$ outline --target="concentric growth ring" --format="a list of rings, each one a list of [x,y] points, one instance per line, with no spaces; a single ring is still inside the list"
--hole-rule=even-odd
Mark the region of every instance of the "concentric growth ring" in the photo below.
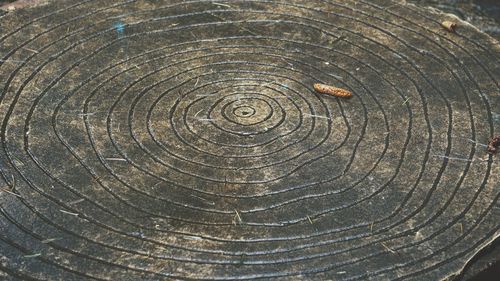
[[[0,194],[0,273],[3,278],[30,280],[132,280],[197,279],[220,280],[271,278],[358,280],[439,280],[459,272],[470,258],[499,235],[499,160],[486,152],[484,144],[500,131],[499,44],[461,21],[453,34],[440,27],[441,20],[454,20],[446,15],[384,0],[368,1],[173,0],[169,1],[55,1],[41,7],[0,15],[1,141],[0,168],[3,187]],[[351,99],[341,99],[314,92],[313,83],[331,84],[355,93]]]

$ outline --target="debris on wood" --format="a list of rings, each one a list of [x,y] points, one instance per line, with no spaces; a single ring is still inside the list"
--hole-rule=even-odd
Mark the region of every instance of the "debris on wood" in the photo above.
[[[182,237],[186,240],[196,241],[200,241],[204,239],[203,238],[198,236],[191,236],[187,235],[187,236]]]
[[[105,160],[110,161],[122,161],[126,162],[127,160],[123,158],[117,158],[111,157],[109,158],[105,158]]]
[[[235,220],[233,220],[233,224],[236,225],[237,223],[241,224],[242,223],[242,219],[238,211],[239,210],[235,210]]]
[[[83,198],[67,203],[70,205],[77,204],[82,202],[86,200]]]
[[[455,27],[456,29],[457,25],[455,22],[449,21],[446,20],[441,23],[441,26],[447,30],[449,32],[455,32]]]
[[[77,213],[75,213],[67,211],[60,209],[59,211],[65,214],[71,215],[74,216],[79,216],[79,214]]]
[[[41,256],[41,253],[35,253],[37,254],[25,255],[22,257],[26,258],[35,258]]]
[[[48,239],[43,240],[40,242],[46,244],[48,243],[62,239],[60,238],[50,238]]]
[[[316,91],[320,93],[327,94],[338,97],[345,97],[343,98],[351,97],[353,94],[349,91],[345,89],[340,88],[324,84],[316,83],[313,86]]]
[[[492,154],[496,154],[497,150],[500,145],[500,135],[493,137],[489,142],[487,147],[488,153]]]
[[[404,105],[409,102],[410,98],[409,96],[402,104],[403,105]]]
[[[381,244],[385,249],[393,254],[396,254],[397,252],[389,247],[383,242],[381,242]]]
[[[4,188],[0,188],[0,192],[4,192],[8,194],[10,194],[17,197],[22,198],[21,195],[15,193],[9,190]]]
[[[312,220],[308,215],[307,218],[310,224],[313,224],[313,221]]]

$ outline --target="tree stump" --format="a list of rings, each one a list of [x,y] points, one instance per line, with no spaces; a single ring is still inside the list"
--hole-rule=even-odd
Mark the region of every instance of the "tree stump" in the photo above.
[[[389,1],[252,0],[248,1],[126,1],[51,1],[46,5],[0,14],[0,112],[1,122],[0,183],[0,276],[7,280],[235,280],[266,279],[281,280],[444,280],[458,274],[473,256],[499,236],[500,159],[486,152],[487,140],[500,133],[500,47],[498,42],[459,19],[408,4]],[[314,92],[313,83],[332,85],[352,92],[354,97],[345,99]],[[446,20],[457,23],[455,31],[446,31],[440,24]]]

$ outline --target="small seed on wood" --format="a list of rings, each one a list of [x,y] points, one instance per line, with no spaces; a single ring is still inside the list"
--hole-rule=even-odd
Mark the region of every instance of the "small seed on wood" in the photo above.
[[[441,24],[442,27],[444,28],[449,32],[455,32],[455,29],[457,25],[455,22],[449,21],[443,21]]]
[[[500,135],[499,135],[495,137],[494,137],[490,140],[488,144],[487,149],[490,154],[495,154],[500,145]]]
[[[327,94],[338,97],[351,97],[353,94],[349,91],[345,89],[339,88],[333,86],[317,83],[316,82],[313,86],[316,91],[320,93]]]

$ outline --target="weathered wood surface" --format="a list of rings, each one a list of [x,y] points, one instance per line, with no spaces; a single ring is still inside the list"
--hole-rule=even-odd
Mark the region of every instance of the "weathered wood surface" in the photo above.
[[[428,7],[437,9],[446,13],[454,14],[461,19],[466,21],[472,24],[482,31],[488,34],[498,40],[500,40],[500,2],[496,0],[408,0],[406,1],[422,7]]]
[[[477,252],[499,236],[500,159],[486,153],[485,142],[500,132],[499,43],[473,27],[448,16],[409,5],[386,1],[195,1],[55,1],[43,6],[8,13],[0,16],[0,110],[1,122],[0,273],[6,280],[77,280],[252,279],[261,278],[319,280],[442,280],[458,273]],[[314,92],[313,83],[331,84],[354,92],[354,98],[343,100]],[[447,32],[439,24],[444,20],[457,20],[456,33]]]

